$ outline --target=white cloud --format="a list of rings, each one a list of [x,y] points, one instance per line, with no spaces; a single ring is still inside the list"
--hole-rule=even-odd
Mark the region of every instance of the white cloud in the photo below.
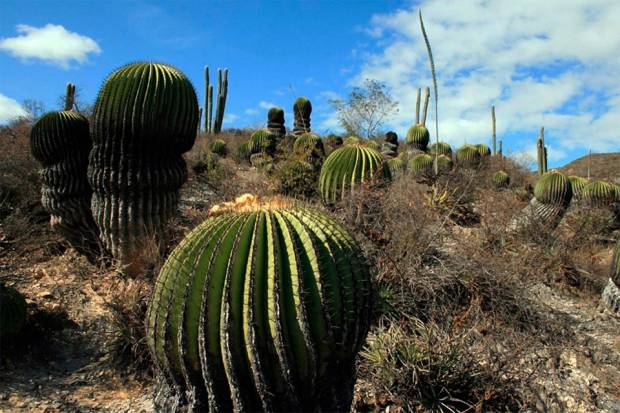
[[[276,107],[279,106],[274,103],[266,101],[260,101],[258,105],[259,108],[268,110],[272,108],[272,107]]]
[[[223,123],[227,124],[232,123],[239,119],[239,116],[235,114],[231,113],[227,114],[225,114],[223,119]]]
[[[523,0],[518,2],[475,0],[461,0],[446,7],[444,1],[424,0],[421,5],[426,28],[433,50],[439,85],[439,137],[457,146],[464,142],[489,142],[491,136],[490,107],[496,105],[498,138],[508,134],[523,137],[523,141],[509,143],[518,151],[533,148],[539,127],[544,125],[548,136],[550,159],[558,159],[588,148],[598,151],[620,150],[620,86],[615,75],[620,71],[620,3],[616,0],[569,1],[563,0]],[[374,15],[366,31],[381,51],[364,55],[359,73],[349,81],[353,85],[358,85],[368,78],[385,82],[396,100],[400,102],[400,112],[389,126],[404,134],[415,118],[414,109],[417,88],[433,85],[423,39],[420,31],[417,7],[388,14]],[[428,123],[434,136],[434,113],[431,100]]]
[[[39,59],[66,69],[70,67],[70,62],[85,63],[89,54],[98,54],[102,51],[99,46],[93,39],[67,30],[61,25],[48,24],[40,28],[21,24],[16,26],[17,31],[20,35],[15,37],[0,39],[0,49],[18,58],[26,60],[31,59]]]
[[[0,94],[0,124],[4,124],[21,117],[27,117],[28,113],[24,109],[17,101],[2,94]]]
[[[258,114],[258,110],[254,108],[249,108],[244,111],[244,113],[247,115],[254,115]]]

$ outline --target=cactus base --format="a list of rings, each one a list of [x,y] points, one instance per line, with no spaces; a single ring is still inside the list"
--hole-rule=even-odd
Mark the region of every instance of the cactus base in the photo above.
[[[612,312],[620,315],[620,288],[615,284],[611,278],[610,278],[606,287],[603,292],[602,296],[602,300],[605,306]]]

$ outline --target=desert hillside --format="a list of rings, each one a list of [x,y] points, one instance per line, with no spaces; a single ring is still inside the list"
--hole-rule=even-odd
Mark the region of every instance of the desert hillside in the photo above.
[[[607,180],[618,183],[620,180],[620,153],[599,153],[595,154],[592,154],[591,158],[587,155],[577,159],[560,168],[562,172],[568,175],[575,175],[584,177],[588,177],[588,167],[590,167],[590,175],[591,179],[598,179]]]

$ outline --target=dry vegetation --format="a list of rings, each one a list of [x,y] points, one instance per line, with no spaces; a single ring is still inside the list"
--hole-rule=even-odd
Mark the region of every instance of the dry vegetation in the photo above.
[[[551,234],[535,226],[513,232],[508,225],[528,202],[528,187],[535,178],[511,161],[502,165],[513,180],[508,190],[493,190],[490,176],[500,165],[494,163],[477,172],[455,172],[441,179],[435,192],[404,174],[388,186],[362,189],[331,212],[350,228],[362,245],[377,277],[375,322],[360,358],[354,408],[359,411],[494,411],[620,411],[620,320],[598,309],[599,296],[607,280],[611,246],[619,234],[610,212],[573,206],[558,229]],[[138,279],[125,279],[112,263],[91,264],[66,246],[60,237],[50,232],[39,202],[37,166],[28,153],[28,124],[17,124],[0,131],[4,149],[0,155],[0,279],[24,293],[29,302],[29,326],[17,343],[0,343],[0,411],[152,411],[150,365],[144,342],[143,319],[157,265]],[[193,150],[186,155],[191,177],[182,190],[181,213],[174,223],[174,235],[166,251],[207,216],[208,207],[248,191],[262,196],[282,190],[283,161],[270,176],[235,158],[237,147],[248,137],[249,131],[236,131],[220,135],[228,144],[228,157],[210,155],[205,136],[200,136]],[[319,208],[325,209],[312,193],[301,193]],[[287,149],[281,149],[277,158],[286,159]]]

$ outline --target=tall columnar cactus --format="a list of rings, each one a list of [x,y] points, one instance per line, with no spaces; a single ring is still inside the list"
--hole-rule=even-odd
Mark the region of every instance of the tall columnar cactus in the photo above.
[[[216,109],[214,122],[213,127],[213,133],[217,134],[221,132],[224,116],[228,90],[228,69],[223,69],[225,70],[218,69],[218,93],[216,103]]]
[[[75,103],[75,85],[71,83],[67,83],[66,89],[65,100],[64,111],[72,111]]]
[[[588,183],[587,179],[577,176],[569,176],[568,178],[571,185],[574,200],[579,200],[583,198],[583,191],[585,187]]]
[[[434,143],[428,146],[428,153],[431,155],[445,155],[449,157],[453,156],[452,155],[452,150],[449,144],[444,142],[437,142],[439,143]]]
[[[499,152],[497,152],[496,130],[496,121],[495,106],[492,106],[492,112],[491,110],[492,120],[492,135],[493,151],[493,155],[495,155]]]
[[[319,180],[319,188],[322,198],[325,203],[333,203],[345,198],[346,195],[355,190],[356,186],[368,182],[374,182],[387,179],[391,179],[391,175],[382,155],[377,151],[362,144],[344,146],[332,152],[326,159],[321,169]]]
[[[0,345],[2,344],[2,340],[11,338],[20,333],[26,323],[27,315],[27,306],[24,296],[15,289],[14,288],[5,286],[4,283],[0,282]]]
[[[279,139],[283,138],[286,134],[285,122],[285,118],[284,109],[277,107],[271,107],[268,112],[268,120],[267,127],[272,134],[276,135]]]
[[[606,207],[616,203],[620,203],[620,188],[615,184],[603,181],[593,181],[584,186],[582,192],[582,196],[585,201],[594,206],[601,207]]]
[[[544,127],[541,127],[540,135],[537,141],[537,160],[538,170],[539,176],[547,172],[547,149],[545,145],[544,138]]]
[[[79,113],[70,111],[46,113],[35,123],[31,131],[31,153],[41,164],[40,176],[42,183],[42,205],[51,214],[51,227],[64,236],[73,248],[93,259],[99,252],[98,239],[98,230],[91,211],[91,201],[92,191],[87,178],[88,159],[92,144],[89,132],[89,121]]]
[[[95,107],[93,134],[94,145],[90,155],[88,178],[93,190],[92,209],[104,244],[121,262],[133,265],[128,270],[132,272],[140,269],[145,241],[160,238],[167,221],[176,213],[179,187],[187,180],[186,163],[181,155],[191,148],[195,140],[198,117],[198,106],[195,91],[190,81],[178,70],[168,65],[155,63],[133,63],[125,66],[115,71],[107,78],[98,95]]]
[[[423,114],[420,123],[417,123],[410,127],[407,133],[406,142],[412,149],[417,151],[426,152],[427,147],[430,139],[430,135],[428,130],[425,125],[428,106],[430,95],[430,89],[426,87],[425,93]],[[420,115],[416,114],[416,120]]]
[[[456,155],[456,161],[459,166],[466,168],[476,168],[480,165],[481,159],[481,155],[477,147],[469,144],[465,144],[457,150]]]
[[[491,149],[485,144],[476,144],[475,147],[480,154],[482,159],[483,159],[491,155]]]
[[[414,176],[423,178],[432,176],[433,172],[434,158],[427,154],[418,154],[411,158],[408,163],[408,170],[412,172]]]
[[[163,409],[188,404],[191,411],[349,411],[352,399],[355,357],[363,344],[369,328],[372,305],[372,291],[370,275],[359,247],[345,228],[327,215],[283,198],[260,199],[245,194],[236,201],[212,208],[209,218],[190,233],[171,254],[160,272],[147,316],[147,341],[159,371],[164,379],[156,400],[157,407]]]
[[[543,175],[536,184],[534,190],[534,197],[531,202],[529,207],[537,220],[546,226],[553,228],[559,223],[569,205],[572,198],[572,190],[569,179],[563,174],[557,171],[552,171]]]
[[[305,97],[300,97],[295,100],[293,107],[294,115],[294,124],[293,135],[299,135],[311,132],[311,126],[310,119],[312,110],[312,106],[310,101]]]
[[[386,133],[382,147],[382,154],[388,158],[395,158],[398,154],[398,147],[399,143],[398,141],[398,137],[396,133],[392,131]]]
[[[258,153],[264,153],[272,156],[276,149],[277,143],[277,136],[272,133],[269,129],[264,128],[256,131],[251,135],[249,142],[249,156]]]
[[[500,171],[495,172],[492,177],[492,182],[494,186],[498,189],[500,189],[507,188],[510,184],[510,176],[504,171],[500,170]]]
[[[615,247],[610,270],[610,278],[606,287],[603,293],[603,301],[612,312],[620,313],[620,240],[618,240]]]

